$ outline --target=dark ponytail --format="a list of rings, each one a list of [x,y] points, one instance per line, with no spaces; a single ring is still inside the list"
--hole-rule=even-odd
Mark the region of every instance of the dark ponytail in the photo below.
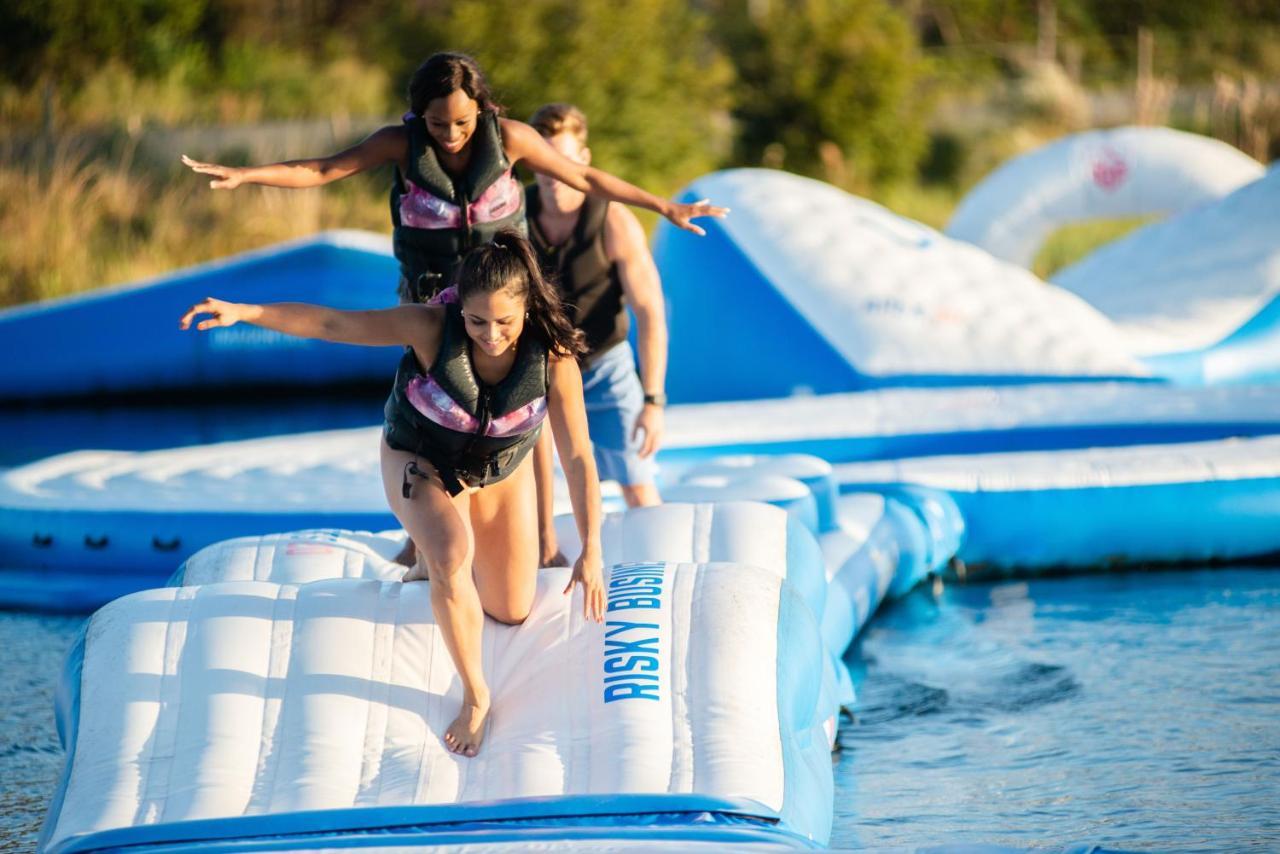
[[[432,100],[447,96],[460,89],[477,102],[479,110],[501,113],[502,107],[494,101],[484,74],[475,60],[465,54],[454,52],[441,52],[432,55],[418,67],[410,79],[408,90],[410,108],[413,114],[421,117]]]
[[[542,337],[553,354],[580,359],[587,351],[584,334],[571,323],[556,288],[543,275],[535,253],[529,241],[514,230],[504,230],[497,233],[491,242],[475,247],[464,257],[457,275],[457,288],[460,302],[475,294],[492,293],[508,289],[525,300],[528,313],[526,326]]]

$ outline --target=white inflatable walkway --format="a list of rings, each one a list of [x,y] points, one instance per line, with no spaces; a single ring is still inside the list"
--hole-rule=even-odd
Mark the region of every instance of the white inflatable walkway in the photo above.
[[[1216,200],[1263,175],[1262,165],[1225,142],[1165,127],[1123,127],[1073,134],[1010,160],[977,184],[960,203],[946,228],[946,235],[978,245],[996,257],[1028,269],[1046,238],[1059,227],[1084,221],[1150,215],[1172,215]]]
[[[468,760],[446,752],[438,739],[460,700],[459,684],[430,613],[427,585],[395,583],[404,568],[390,562],[401,536],[317,531],[234,540],[207,548],[187,561],[168,588],[126,596],[95,613],[71,659],[58,710],[69,762],[45,828],[45,850],[67,852],[160,841],[181,844],[327,831],[327,843],[346,845],[394,819],[419,826],[419,843],[438,841],[431,826],[504,822],[513,839],[674,839],[777,848],[825,841],[831,823],[831,747],[836,709],[830,656],[813,613],[826,601],[823,556],[811,533],[784,509],[743,502],[718,505],[669,505],[609,517],[604,542],[606,559],[673,553],[701,560],[615,562],[607,575],[608,615],[603,626],[582,620],[580,592],[566,597],[567,568],[541,571],[533,613],[519,628],[486,622],[483,665],[494,694],[493,720],[481,756]]]
[[[679,839],[825,841],[831,822],[831,769],[819,695],[823,654],[817,627],[807,608],[778,578],[763,570],[733,564],[653,564],[616,565],[608,572],[609,617],[603,625],[583,621],[580,595],[564,596],[568,569],[543,571],[532,614],[520,627],[485,624],[485,671],[495,694],[485,748],[474,760],[450,754],[439,739],[461,700],[459,683],[431,614],[427,585],[344,579],[300,585],[236,582],[148,591],[125,597],[97,612],[87,628],[76,699],[63,715],[71,740],[66,778],[50,814],[43,850],[68,853],[163,841],[188,851],[217,838],[311,834],[310,848],[345,846],[388,825],[386,808],[401,808],[395,823],[503,823],[528,827],[530,838],[661,837],[673,832],[671,813],[686,815]],[[649,795],[600,828],[556,819],[587,797]],[[536,798],[545,817],[541,822],[529,820],[529,801]],[[408,807],[452,807],[415,816]],[[478,816],[461,807],[474,803],[486,806]],[[432,841],[426,826],[417,842]]]

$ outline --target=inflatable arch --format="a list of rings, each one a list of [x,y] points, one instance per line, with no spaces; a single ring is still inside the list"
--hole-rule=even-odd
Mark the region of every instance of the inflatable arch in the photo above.
[[[1182,383],[1256,382],[1280,379],[1280,170],[1273,168],[1267,175],[1219,201],[1148,226],[1101,249],[1057,275],[1055,282],[1089,301],[1116,324],[1133,352],[1143,357],[1154,372]]]
[[[1215,200],[1261,176],[1262,164],[1224,142],[1169,128],[1128,127],[1078,133],[1014,158],[983,179],[962,199],[945,231],[949,236],[973,243],[999,258],[1028,268],[1053,229],[1087,220],[1174,213]]]
[[[824,183],[773,170],[738,169],[713,174],[695,181],[684,194],[685,200],[708,197],[733,209],[728,218],[710,221],[702,238],[661,223],[653,250],[669,297],[670,362],[679,368],[668,377],[668,394],[677,401],[740,400],[907,385],[960,385],[1060,379],[1135,378],[1147,374],[1106,319],[1074,295],[1048,286],[1025,270],[992,258],[989,254]]]
[[[1085,220],[1174,213],[1217,199],[1258,178],[1264,171],[1260,164],[1226,143],[1170,128],[1124,127],[1078,133],[1016,157],[979,182],[960,203],[945,231],[949,236],[978,245],[997,257],[1028,269],[1045,238],[1058,227]]]

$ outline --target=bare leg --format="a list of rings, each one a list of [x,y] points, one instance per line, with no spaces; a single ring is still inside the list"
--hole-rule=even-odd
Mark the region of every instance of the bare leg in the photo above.
[[[539,561],[539,541],[533,454],[529,455],[512,474],[502,481],[482,489],[472,495],[470,514],[475,537],[474,578],[485,613],[495,619],[509,624],[520,624],[528,615],[533,604]]]
[[[471,571],[473,538],[469,523],[470,498],[467,493],[450,498],[429,464],[418,458],[418,465],[430,477],[411,477],[412,495],[406,500],[401,491],[405,466],[416,458],[412,454],[392,449],[382,442],[381,457],[384,486],[390,506],[417,546],[417,564],[404,575],[405,582],[429,577],[432,611],[463,685],[462,711],[445,731],[444,740],[450,751],[472,757],[478,752],[490,706],[490,694],[482,672],[481,643],[484,614]]]
[[[644,484],[619,484],[626,504],[630,508],[650,506],[662,504],[661,497],[654,483],[646,483]]]

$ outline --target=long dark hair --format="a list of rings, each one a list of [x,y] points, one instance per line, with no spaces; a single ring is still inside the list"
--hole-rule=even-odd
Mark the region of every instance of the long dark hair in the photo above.
[[[556,288],[542,273],[535,253],[529,241],[514,230],[502,230],[496,234],[491,242],[475,247],[465,256],[457,273],[457,289],[460,302],[474,295],[510,290],[516,295],[524,298],[528,313],[526,325],[543,338],[551,352],[580,359],[587,351],[584,334],[571,323]]]
[[[501,114],[502,107],[494,101],[484,74],[475,60],[466,54],[455,52],[440,52],[432,55],[420,65],[411,77],[408,87],[408,95],[411,111],[418,116],[422,116],[432,100],[447,96],[460,89],[477,102],[480,112],[490,110]]]

